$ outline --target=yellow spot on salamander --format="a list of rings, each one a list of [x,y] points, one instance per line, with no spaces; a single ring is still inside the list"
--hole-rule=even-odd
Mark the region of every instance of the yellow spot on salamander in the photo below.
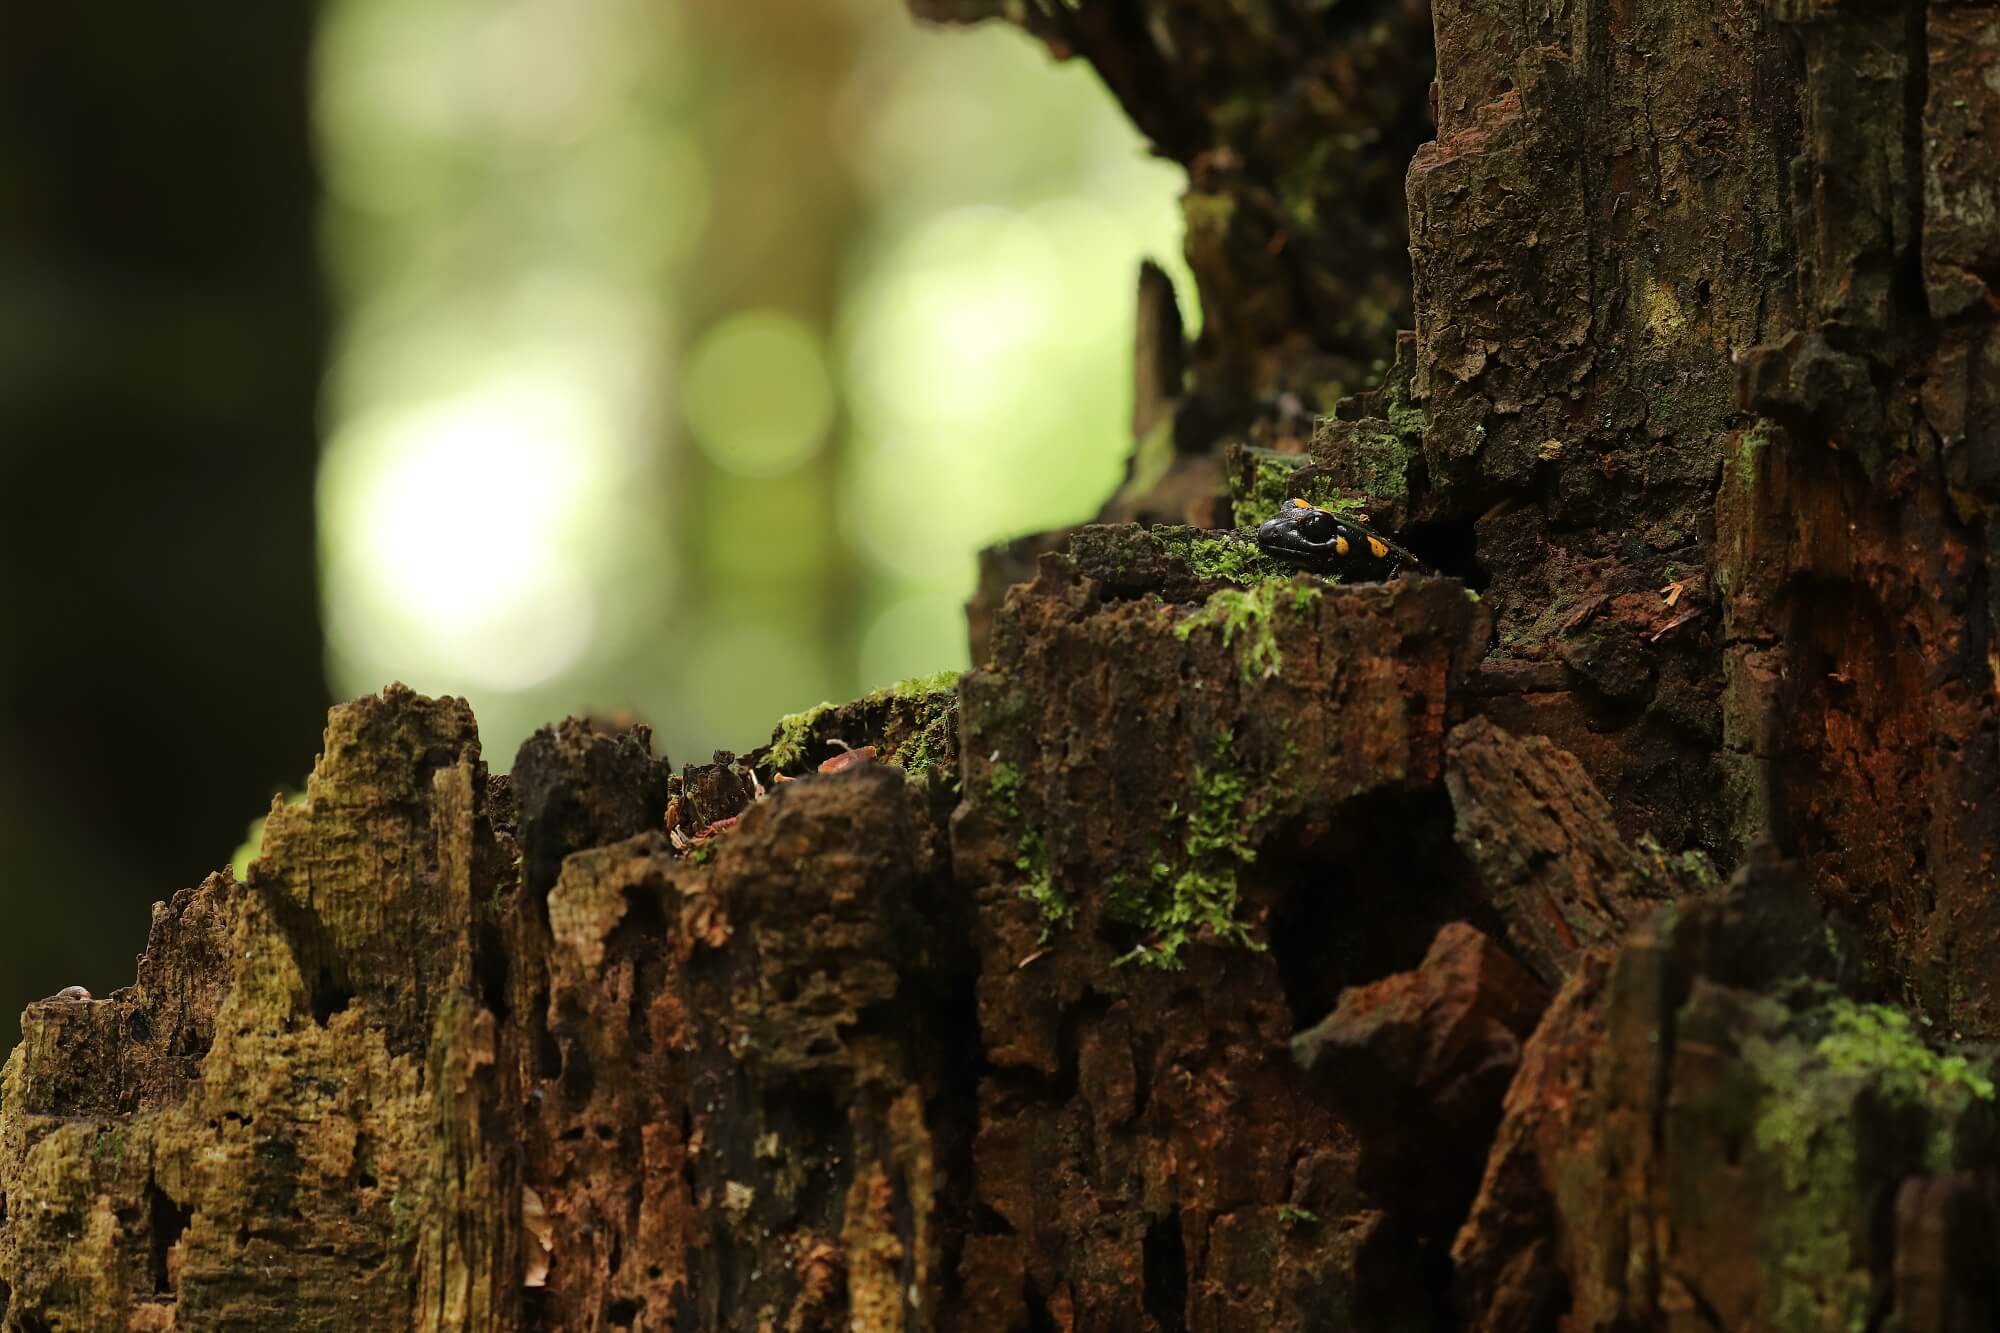
[[[1287,501],[1287,507],[1302,509],[1309,509],[1313,507],[1305,500],[1298,498],[1294,498]]]
[[[1345,558],[1350,553],[1350,544],[1345,536],[1336,536],[1335,541],[1335,549],[1338,555]]]
[[[1372,555],[1378,559],[1385,559],[1389,553],[1389,548],[1385,542],[1373,535],[1369,535],[1367,539],[1368,545]]]

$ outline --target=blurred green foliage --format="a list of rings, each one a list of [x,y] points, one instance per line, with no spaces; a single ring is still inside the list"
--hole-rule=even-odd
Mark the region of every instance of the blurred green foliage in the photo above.
[[[636,712],[677,760],[758,744],[783,713],[967,662],[962,610],[982,544],[1088,516],[1114,484],[1128,452],[1132,294],[1141,256],[1166,261],[1190,304],[1179,242],[1180,169],[1152,158],[1089,69],[1059,65],[1012,28],[923,29],[893,0],[803,6],[703,0],[330,0],[318,59],[319,121],[329,197],[324,226],[340,317],[320,493],[325,604],[334,692],[350,696],[395,680],[472,699],[496,767],[532,727],[572,711]]]

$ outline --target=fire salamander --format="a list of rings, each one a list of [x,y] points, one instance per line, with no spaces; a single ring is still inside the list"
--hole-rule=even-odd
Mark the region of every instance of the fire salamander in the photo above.
[[[1294,498],[1255,531],[1258,548],[1274,559],[1316,573],[1340,576],[1347,581],[1382,581],[1403,572],[1426,573],[1433,572],[1407,550],[1391,542],[1356,521]]]

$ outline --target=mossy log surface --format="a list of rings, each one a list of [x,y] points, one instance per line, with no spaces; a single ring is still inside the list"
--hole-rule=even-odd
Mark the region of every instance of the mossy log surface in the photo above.
[[[0,1081],[0,1272],[8,1329],[1327,1329],[1544,1328],[1566,1300],[1608,1329],[1693,1298],[1740,1313],[1724,1327],[1816,1327],[1825,1310],[1960,1299],[1952,1257],[1990,1221],[1991,1085],[1981,1063],[1926,1047],[1901,1011],[1869,1003],[1860,968],[1789,871],[1753,868],[1719,896],[1689,862],[1621,843],[1607,803],[1571,756],[1465,715],[1488,612],[1449,579],[1336,588],[1302,576],[1252,585],[1202,580],[1140,528],[1097,529],[1009,600],[987,668],[787,720],[768,749],[670,773],[643,733],[572,721],[531,738],[507,778],[487,773],[465,705],[395,690],[336,709],[303,804],[276,807],[246,883],[221,874],[159,906],[136,984],[104,998],[41,1001]],[[1889,1249],[1870,1218],[1905,1195],[1912,1215]]]
[[[1256,7],[1211,0],[1071,6],[925,0],[927,14],[1010,16],[1099,69],[1163,149],[1186,162],[1204,325],[1171,416],[1185,512],[1248,518],[1291,481],[1317,500],[1361,502],[1449,575],[1349,587],[1271,570],[1233,533],[1111,523],[1023,540],[994,562],[974,612],[977,670],[786,718],[764,750],[672,771],[641,729],[565,721],[489,774],[466,706],[394,689],[335,710],[304,802],[275,809],[245,883],[221,874],[159,906],[134,986],[32,1005],[0,1081],[0,1323],[10,1333],[237,1329],[1207,1331],[1875,1330],[1926,1333],[1999,1327],[2000,1162],[1988,1044],[2000,1036],[2000,717],[1992,556],[1999,510],[2000,8],[1954,3],[1436,2],[1436,93],[1413,103],[1407,5]],[[1402,289],[1367,258],[1406,233],[1365,187],[1408,166],[1411,333],[1392,337]],[[1399,150],[1415,105],[1436,107],[1435,140]],[[1141,348],[1156,393],[1179,357]]]

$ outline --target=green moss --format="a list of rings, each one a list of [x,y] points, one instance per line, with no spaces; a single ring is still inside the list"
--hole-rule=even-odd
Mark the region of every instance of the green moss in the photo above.
[[[1240,525],[1256,524],[1276,514],[1289,500],[1296,498],[1338,514],[1365,519],[1365,505],[1343,493],[1331,479],[1318,473],[1301,481],[1298,474],[1313,461],[1309,455],[1280,453],[1261,449],[1242,448],[1231,465],[1231,502],[1234,521]],[[1384,476],[1397,494],[1407,493],[1400,469],[1384,468]],[[1367,488],[1371,495],[1380,491],[1372,485]]]
[[[1318,1225],[1321,1219],[1314,1211],[1291,1204],[1279,1205],[1278,1216],[1280,1222],[1288,1226],[1303,1225]]]
[[[1392,385],[1386,402],[1385,414],[1392,427],[1401,439],[1420,448],[1427,423],[1426,411],[1410,399],[1407,382],[1399,381]]]
[[[916,706],[915,735],[905,741],[885,761],[903,768],[907,776],[917,780],[948,759],[951,720],[956,701],[957,671],[945,671],[911,678],[874,691],[855,702],[860,705],[878,705],[894,702]],[[814,729],[837,705],[824,701],[810,709],[781,717],[765,761],[773,771],[784,771],[804,762]]]
[[[885,761],[902,769],[909,780],[923,785],[938,779],[956,782],[953,739],[957,713],[957,671],[947,671],[906,680],[868,697],[871,701],[882,695],[914,706],[913,729]]]
[[[993,799],[1010,817],[1019,818],[1019,797],[1024,784],[1024,777],[1017,767],[1004,761],[998,761],[991,766],[989,778],[989,790]]]
[[[909,678],[865,696],[866,702],[889,698],[910,702],[915,701],[931,701],[935,695],[946,694],[955,700],[958,681],[961,673],[956,670],[945,670]]]
[[[1160,538],[1161,548],[1185,560],[1198,578],[1224,580],[1241,585],[1251,585],[1267,579],[1285,577],[1290,571],[1267,556],[1253,543],[1242,539],[1215,537],[1189,537],[1177,535]]]
[[[1189,554],[1190,566],[1198,577],[1206,579],[1226,579],[1243,587],[1272,578],[1286,578],[1292,572],[1289,567],[1277,563],[1251,543],[1235,542],[1226,543],[1198,540],[1190,545]]]
[[[1235,649],[1239,638],[1243,640],[1240,656],[1242,677],[1245,682],[1278,676],[1283,666],[1271,619],[1279,607],[1286,604],[1296,613],[1302,613],[1320,596],[1321,588],[1313,583],[1296,580],[1268,580],[1245,589],[1225,588],[1211,595],[1202,609],[1185,618],[1175,629],[1176,636],[1184,640],[1200,629],[1214,629],[1221,635],[1225,648]]]
[[[1408,503],[1410,496],[1409,476],[1421,454],[1421,434],[1409,435],[1393,430],[1371,433],[1360,437],[1364,448],[1358,451],[1357,462],[1361,469],[1359,480],[1368,494],[1378,500],[1403,505]]]
[[[1848,1120],[1853,1089],[1837,1089],[1811,1077],[1809,1049],[1793,1041],[1746,1043],[1745,1055],[1758,1065],[1767,1089],[1752,1135],[1756,1146],[1779,1170],[1783,1188],[1773,1192],[1758,1225],[1771,1327],[1785,1331],[1864,1326],[1871,1284],[1865,1266],[1856,1266],[1849,1213],[1859,1184],[1856,1146]]]
[[[1036,905],[1040,912],[1043,923],[1041,938],[1045,944],[1057,929],[1068,926],[1074,918],[1075,905],[1053,882],[1045,842],[1039,833],[1030,830],[1022,836],[1015,865],[1025,875],[1025,881],[1019,890],[1020,895]]]
[[[795,766],[804,759],[813,726],[836,706],[830,702],[823,702],[804,711],[782,716],[766,759],[775,772]]]
[[[1868,1182],[1882,1167],[1862,1172],[1863,1125],[1855,1116],[1864,1094],[1924,1126],[1927,1137],[1921,1169],[1938,1172],[1951,1169],[1954,1130],[1974,1101],[1993,1102],[1996,1087],[1987,1072],[1958,1055],[1941,1055],[1924,1045],[1904,1012],[1836,997],[1789,1019],[1789,1030],[1774,1038],[1752,1037],[1742,1048],[1762,1085],[1752,1137],[1764,1159],[1774,1164],[1782,1189],[1770,1191],[1759,1226],[1768,1295],[1769,1326],[1787,1332],[1837,1327],[1866,1329],[1872,1286],[1864,1246],[1872,1203]],[[1776,1001],[1764,1001],[1768,1029],[1788,1026]]]
[[[1046,842],[1041,832],[1031,828],[1021,833],[1014,865],[1024,878],[1017,892],[1037,907],[1043,920],[1042,940],[1045,944],[1056,930],[1072,923],[1076,904],[1054,884]],[[1003,760],[992,764],[989,774],[988,789],[991,799],[1009,821],[1021,821],[1021,797],[1025,787],[1025,776],[1019,768]]]
[[[1838,998],[1826,1007],[1832,1028],[1819,1042],[1815,1051],[1834,1073],[1865,1075],[1873,1080],[1878,1092],[1897,1102],[1957,1112],[1970,1100],[1994,1101],[1997,1090],[1988,1072],[1960,1055],[1941,1055],[1929,1048],[1915,1032],[1908,1013],[1886,1005],[1860,1004]],[[1949,1161],[1930,1163],[1932,1170],[1948,1169]]]
[[[1708,891],[1720,886],[1720,877],[1712,861],[1703,850],[1697,848],[1686,850],[1673,859],[1688,882],[1697,886],[1700,891]]]
[[[909,781],[923,785],[935,780],[956,781],[956,768],[953,762],[952,737],[955,710],[945,706],[926,716],[918,730],[912,734],[887,758],[887,762],[902,769]]]
[[[1273,515],[1296,493],[1294,479],[1298,469],[1312,460],[1305,454],[1279,454],[1263,451],[1249,451],[1249,466],[1233,477],[1232,512],[1238,525],[1259,522]]]
[[[1120,960],[1165,969],[1179,969],[1181,949],[1192,939],[1205,935],[1215,942],[1262,950],[1238,915],[1238,866],[1254,861],[1255,853],[1247,834],[1255,818],[1245,818],[1249,781],[1231,762],[1232,734],[1226,730],[1217,737],[1211,763],[1196,770],[1193,808],[1187,816],[1184,838],[1185,864],[1177,870],[1162,859],[1154,862],[1147,892],[1121,894],[1106,905],[1117,918],[1145,928],[1149,938]]]
[[[1770,423],[1760,420],[1742,433],[1737,439],[1734,450],[1734,462],[1740,487],[1747,493],[1754,488],[1756,478],[1758,453],[1773,443]]]

